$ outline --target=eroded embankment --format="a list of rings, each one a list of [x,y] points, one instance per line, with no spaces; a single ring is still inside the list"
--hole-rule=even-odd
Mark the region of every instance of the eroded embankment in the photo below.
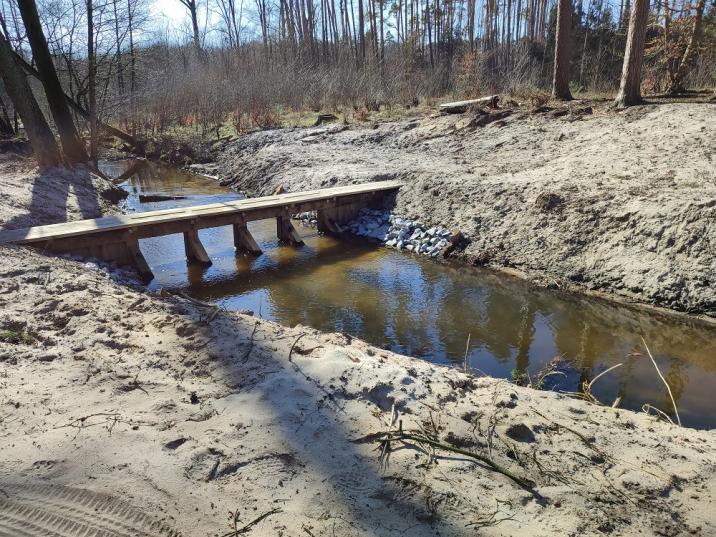
[[[290,191],[390,178],[405,181],[394,206],[396,214],[461,231],[471,238],[464,257],[473,263],[520,270],[538,283],[605,293],[619,298],[692,313],[716,315],[716,135],[716,106],[705,104],[667,104],[638,107],[619,113],[597,111],[594,115],[568,115],[557,117],[520,111],[480,128],[466,116],[443,116],[348,128],[340,125],[310,129],[285,129],[247,135],[225,146],[212,170],[230,185],[251,195],[269,194],[281,186]]]

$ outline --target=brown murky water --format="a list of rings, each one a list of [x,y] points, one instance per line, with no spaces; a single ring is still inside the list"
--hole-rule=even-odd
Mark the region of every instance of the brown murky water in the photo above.
[[[319,236],[314,229],[298,227],[307,245],[298,249],[277,244],[274,220],[250,223],[248,227],[265,252],[258,259],[235,254],[230,227],[201,230],[201,238],[214,263],[209,269],[186,263],[181,235],[142,240],[141,247],[156,276],[150,287],[181,289],[200,299],[215,301],[228,309],[252,310],[259,316],[292,326],[299,323],[325,331],[344,331],[378,346],[438,363],[463,365],[468,334],[471,338],[466,360],[474,371],[505,378],[527,374],[533,379],[554,357],[562,358],[561,374],[549,376],[544,384],[551,389],[574,391],[581,383],[618,362],[624,365],[598,380],[592,392],[609,405],[619,396],[623,407],[639,410],[646,402],[674,415],[669,397],[643,348],[641,337],[645,338],[663,374],[671,385],[683,424],[695,427],[716,427],[716,414],[712,409],[712,396],[716,388],[716,329],[564,293],[535,288],[519,280],[463,266],[448,265],[358,241]],[[222,187],[213,180],[172,169],[150,166],[127,181],[129,211],[142,211],[236,199],[240,196]],[[141,203],[138,194],[159,194],[186,198],[168,201]],[[125,162],[107,162],[102,166],[106,173],[117,176],[129,165]]]

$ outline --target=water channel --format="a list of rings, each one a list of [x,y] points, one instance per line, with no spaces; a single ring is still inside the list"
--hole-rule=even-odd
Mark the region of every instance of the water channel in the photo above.
[[[646,402],[674,415],[668,394],[645,351],[641,338],[645,339],[672,390],[684,426],[716,428],[711,396],[716,390],[716,328],[561,292],[537,288],[514,278],[466,266],[445,264],[356,240],[321,236],[313,229],[296,225],[306,244],[301,249],[278,244],[274,220],[249,223],[249,229],[265,253],[257,258],[235,254],[230,226],[200,231],[200,237],[214,263],[210,268],[187,264],[181,234],[140,241],[142,250],[155,275],[150,288],[180,289],[199,299],[213,301],[231,310],[252,310],[256,315],[290,326],[302,324],[324,331],[342,331],[396,352],[443,364],[463,365],[467,350],[467,362],[474,373],[506,378],[537,379],[548,363],[559,357],[558,373],[545,378],[545,387],[571,392],[613,364],[624,364],[595,382],[593,394],[608,405],[619,397],[621,407],[639,410]],[[221,186],[213,179],[149,164],[126,181],[128,211],[143,211],[239,199],[240,195]],[[101,169],[112,176],[119,176],[132,164],[127,161],[104,162]],[[163,201],[140,201],[140,196],[162,195],[177,198]]]

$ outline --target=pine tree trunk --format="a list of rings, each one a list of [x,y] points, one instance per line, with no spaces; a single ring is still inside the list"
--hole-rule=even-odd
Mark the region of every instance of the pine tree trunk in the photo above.
[[[572,98],[569,87],[570,75],[571,47],[571,35],[572,4],[571,0],[558,0],[554,67],[552,96],[557,99],[566,100],[571,100]]]
[[[365,61],[366,52],[365,41],[365,30],[364,9],[363,0],[358,0],[358,16],[359,18],[358,27],[360,46],[360,51],[361,61]]]
[[[60,152],[53,134],[35,99],[22,69],[15,60],[11,47],[0,33],[0,72],[6,91],[12,102],[15,110],[21,117],[27,136],[33,148],[35,157],[40,167],[56,166],[62,163]]]
[[[630,17],[620,88],[614,104],[618,107],[631,106],[642,102],[640,87],[641,83],[641,76],[646,32],[649,10],[649,0],[634,0]]]
[[[17,0],[35,62],[41,76],[41,80],[52,115],[59,134],[63,151],[67,159],[71,162],[82,162],[87,161],[87,155],[84,143],[80,137],[67,104],[63,90],[56,72],[40,22],[35,0]]]

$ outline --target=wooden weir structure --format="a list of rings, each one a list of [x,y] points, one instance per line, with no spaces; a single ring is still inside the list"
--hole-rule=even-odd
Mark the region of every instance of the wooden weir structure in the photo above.
[[[0,231],[0,244],[11,243],[36,247],[46,252],[91,257],[119,265],[132,266],[146,282],[152,279],[153,275],[139,248],[139,239],[179,233],[183,234],[187,259],[211,266],[211,261],[197,234],[200,229],[231,225],[236,251],[259,256],[262,251],[247,229],[247,222],[272,218],[276,218],[278,239],[295,247],[304,244],[290,220],[292,214],[317,210],[318,229],[325,233],[341,232],[341,225],[356,217],[361,208],[376,204],[388,192],[397,190],[403,185],[396,181],[377,182],[200,205],[91,219],[14,230]]]

